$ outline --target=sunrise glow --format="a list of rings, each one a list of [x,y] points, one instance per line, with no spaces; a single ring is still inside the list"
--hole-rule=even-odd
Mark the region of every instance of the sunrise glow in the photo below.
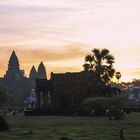
[[[3,76],[7,68],[8,60],[12,50],[15,50],[19,59],[21,65],[21,69],[25,70],[27,77],[33,64],[37,67],[41,60],[44,62],[48,75],[52,72],[71,72],[83,70],[82,66],[84,62],[84,58],[86,54],[90,53],[93,48],[107,48],[115,57],[115,68],[122,73],[121,81],[130,81],[135,78],[140,78],[140,10],[139,6],[140,2],[139,0],[50,0],[36,0],[32,1],[26,0],[4,0],[0,2],[0,71],[0,76]]]

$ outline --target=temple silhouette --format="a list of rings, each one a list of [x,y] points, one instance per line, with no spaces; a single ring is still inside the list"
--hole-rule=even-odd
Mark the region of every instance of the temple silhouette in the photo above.
[[[34,66],[31,68],[30,73],[28,79],[25,75],[25,71],[20,69],[20,64],[17,56],[15,52],[16,51],[13,51],[9,59],[8,65],[8,69],[7,69],[6,73],[3,78],[0,78],[0,85],[5,91],[7,95],[6,106],[22,106],[24,105],[24,101],[26,98],[26,97],[30,96],[31,93],[34,88],[35,90],[35,80],[38,79],[47,79],[46,74],[46,70],[44,65],[43,62],[40,63],[37,70],[36,70]]]
[[[88,97],[93,96],[93,92],[94,93],[98,94],[97,88],[99,89],[100,89],[102,84],[98,79],[95,73],[96,72],[90,71],[90,72],[86,70],[86,69],[80,72],[76,72],[70,73],[72,72],[60,73],[54,73],[52,72],[49,81],[47,78],[46,69],[42,61],[41,64],[40,62],[37,71],[33,65],[30,71],[29,76],[30,77],[26,77],[23,70],[20,69],[20,64],[17,56],[15,52],[16,51],[13,51],[10,57],[8,64],[8,68],[3,78],[0,78],[0,86],[5,89],[5,90],[7,94],[6,106],[25,106],[24,102],[26,98],[30,96],[32,91],[34,90],[36,94],[36,108],[40,109],[51,108],[55,109],[56,110],[71,110],[80,109],[81,105],[82,104],[84,99]],[[98,88],[98,84],[100,87]]]

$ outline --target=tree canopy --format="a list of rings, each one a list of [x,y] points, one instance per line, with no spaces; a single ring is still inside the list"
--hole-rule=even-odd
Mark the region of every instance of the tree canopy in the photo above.
[[[113,78],[113,77],[115,73],[115,69],[113,68],[114,60],[115,60],[113,55],[111,55],[108,49],[96,49],[96,48],[92,50],[92,54],[87,55],[85,58],[85,64],[83,66],[85,71],[94,71],[100,80],[104,82],[106,84],[110,82],[111,78]]]
[[[120,72],[116,72],[115,75],[115,76],[118,81],[118,84],[121,77],[121,73]]]

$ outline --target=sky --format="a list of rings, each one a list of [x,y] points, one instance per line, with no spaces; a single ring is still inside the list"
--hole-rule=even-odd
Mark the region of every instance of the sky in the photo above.
[[[20,67],[25,70],[27,77],[33,64],[37,68],[40,62],[43,61],[46,67],[48,75],[52,72],[77,72],[83,70],[84,59],[85,55],[90,54],[93,48],[105,48],[109,49],[111,54],[115,56],[115,61],[114,68],[122,73],[121,81],[129,81],[140,78],[140,10],[139,6],[140,2],[139,0],[50,0],[1,0],[0,3],[0,76],[4,75],[7,68],[8,60],[13,50],[15,50],[20,62]]]

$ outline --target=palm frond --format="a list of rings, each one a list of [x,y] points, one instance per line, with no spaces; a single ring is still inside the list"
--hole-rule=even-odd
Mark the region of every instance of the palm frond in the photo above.
[[[99,61],[101,59],[100,50],[95,48],[95,49],[92,50],[93,54],[94,58],[95,56],[96,61]]]
[[[109,54],[109,50],[107,49],[102,49],[101,52],[101,54],[100,54],[102,57],[103,58]]]
[[[91,62],[90,63],[94,60],[93,56],[89,55],[88,54],[85,58],[86,63],[87,62]]]

